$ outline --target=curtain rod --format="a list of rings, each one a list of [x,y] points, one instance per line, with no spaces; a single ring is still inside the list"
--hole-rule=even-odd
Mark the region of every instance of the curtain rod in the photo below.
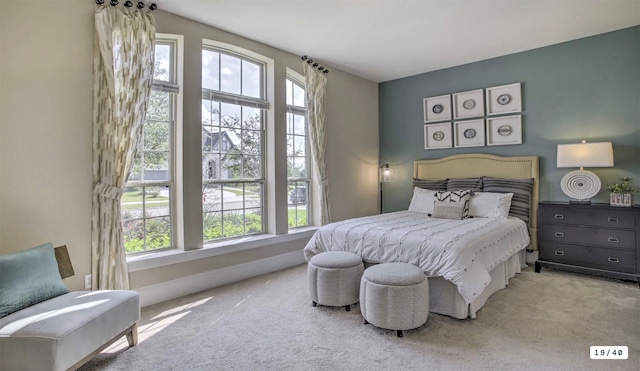
[[[304,61],[307,61],[308,64],[312,64],[312,67],[317,67],[319,71],[324,72],[322,73],[328,74],[329,72],[330,71],[323,66],[320,66],[319,63],[313,61],[315,60],[308,58],[309,57],[305,55],[300,58]]]
[[[133,6],[133,2],[128,0],[124,2],[124,6],[129,8]],[[136,6],[139,10],[140,9],[144,8],[145,6],[144,2],[138,2]],[[157,5],[153,2],[149,7],[150,10],[153,11],[157,9]],[[119,0],[110,0],[110,5],[115,6],[119,4]],[[95,0],[95,3],[99,5],[103,5],[105,1],[106,0]]]

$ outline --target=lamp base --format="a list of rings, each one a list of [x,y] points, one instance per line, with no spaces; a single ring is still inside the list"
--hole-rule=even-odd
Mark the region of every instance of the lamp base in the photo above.
[[[590,205],[591,204],[591,200],[570,200],[569,203],[570,204],[586,205]]]
[[[566,174],[561,181],[561,190],[571,199],[570,204],[574,200],[579,202],[586,201],[597,195],[601,188],[601,182],[598,176],[592,172],[584,170],[575,170]]]

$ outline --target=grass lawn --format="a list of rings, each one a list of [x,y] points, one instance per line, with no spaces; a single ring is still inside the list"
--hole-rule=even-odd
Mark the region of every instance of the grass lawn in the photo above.
[[[137,209],[142,208],[142,196],[140,192],[125,192],[121,199],[121,207],[124,209]],[[169,207],[169,198],[165,196],[157,195],[159,196],[146,196],[146,208],[161,207]]]

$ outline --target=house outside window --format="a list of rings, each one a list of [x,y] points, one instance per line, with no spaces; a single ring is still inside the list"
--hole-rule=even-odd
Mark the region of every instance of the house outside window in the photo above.
[[[307,111],[305,100],[305,91],[304,84],[290,75],[286,82],[287,128],[287,168],[288,190],[288,227],[293,228],[311,225],[311,186],[311,169],[309,139],[306,119]]]
[[[264,193],[265,175],[264,153],[265,111],[269,106],[265,98],[265,65],[261,62],[233,52],[205,45],[202,52],[202,159],[203,239],[205,243],[227,238],[249,235],[263,232],[265,227]]]
[[[174,142],[178,94],[176,58],[177,40],[158,38],[156,39],[155,52],[154,79],[150,96],[141,139],[136,150],[133,167],[121,199],[121,212],[125,249],[126,253],[132,253],[174,247],[175,245],[173,233],[175,224],[173,212],[175,208],[175,155]]]

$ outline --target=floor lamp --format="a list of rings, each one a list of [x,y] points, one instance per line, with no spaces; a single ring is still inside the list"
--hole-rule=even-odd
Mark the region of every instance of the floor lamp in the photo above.
[[[385,164],[379,167],[379,171],[380,193],[380,213],[384,213],[383,200],[383,183],[391,182],[392,180],[392,172],[391,168],[388,163]]]

